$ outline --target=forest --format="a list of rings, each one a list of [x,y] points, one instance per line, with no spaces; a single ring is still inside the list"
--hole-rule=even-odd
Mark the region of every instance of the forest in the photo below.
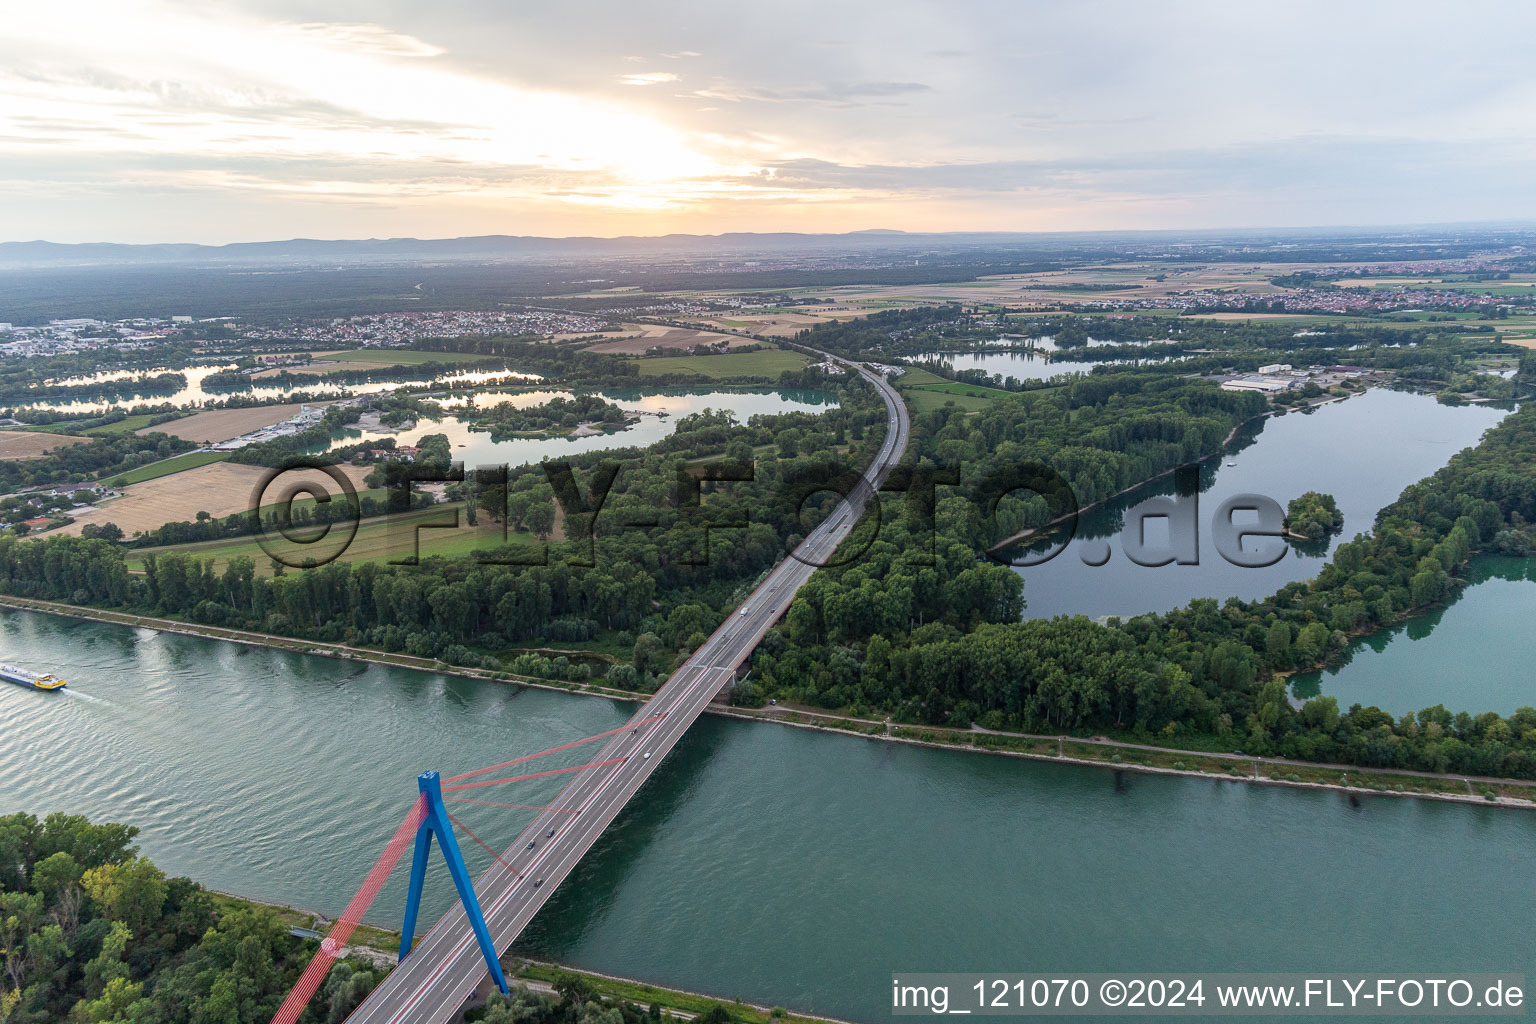
[[[1333,496],[1313,491],[1308,491],[1288,502],[1284,525],[1286,530],[1293,535],[1313,541],[1321,540],[1328,535],[1342,531],[1344,517]]]
[[[509,649],[532,639],[584,640],[599,635],[645,653],[619,674],[641,688],[654,688],[677,660],[712,630],[740,590],[786,554],[834,499],[824,485],[858,472],[878,444],[886,417],[872,389],[857,378],[840,386],[841,406],[821,415],[795,412],[738,422],[730,412],[710,410],[679,419],[673,434],[649,448],[590,453],[560,465],[517,467],[509,476],[502,514],[509,529],[549,532],[532,510],[552,511],[557,496],[565,511],[565,540],[544,545],[516,544],[469,559],[428,559],[418,566],[338,562],[292,574],[261,578],[250,558],[236,558],[219,574],[210,561],[173,551],[147,556],[144,575],[128,574],[122,547],[100,538],[49,537],[37,544],[0,536],[0,592],[148,612],[210,624],[353,643],[520,674],[579,678],[587,668]],[[176,529],[186,535],[245,527],[245,523],[213,520]],[[692,460],[713,456],[717,468]]]
[[[1019,575],[984,554],[994,546],[1143,481],[1217,454],[1236,429],[1267,410],[1263,397],[1169,373],[1102,371],[991,402],[975,414],[947,406],[914,417],[908,473],[952,480],[943,493],[919,485],[885,502],[884,522],[860,524],[844,563],[814,575],[755,655],[753,677],[733,697],[744,704],[778,697],[833,708],[891,711],[900,721],[1047,732],[1104,733],[1168,745],[1526,778],[1536,773],[1536,712],[1451,716],[1434,707],[1397,719],[1375,708],[1338,709],[1331,697],[1292,707],[1284,677],[1346,657],[1349,640],[1446,599],[1473,551],[1524,551],[1536,511],[1536,410],[1519,412],[1381,513],[1374,531],[1340,545],[1325,571],[1258,602],[1197,600],[1185,608],[1125,620],[1018,621],[1026,598]],[[556,500],[564,514],[564,539],[409,566],[337,563],[277,577],[258,576],[250,559],[235,558],[222,570],[183,553],[154,553],[141,576],[127,574],[121,547],[99,538],[0,539],[0,592],[398,651],[512,675],[582,680],[598,670],[623,687],[652,690],[836,499],[832,491],[866,463],[884,428],[884,409],[857,378],[835,385],[804,370],[785,379],[838,388],[840,407],[828,413],[755,417],[745,424],[719,409],[681,419],[674,434],[648,448],[592,453],[562,463],[514,468],[502,485],[473,476],[454,491],[509,530],[549,537]],[[526,645],[595,640],[630,657],[612,663],[527,652]],[[1019,480],[1045,485],[996,497]],[[924,317],[902,310],[884,328]]]
[[[629,416],[624,409],[596,394],[579,394],[568,397],[556,397],[540,404],[521,408],[510,403],[494,405],[469,413],[471,429],[490,432],[493,440],[501,440],[521,433],[569,431],[582,423],[600,424],[606,429],[621,429]]]
[[[273,913],[261,907],[229,906],[188,878],[169,878],[132,845],[138,829],[119,824],[93,824],[81,817],[53,813],[43,820],[20,812],[0,819],[0,1023],[22,1024],[266,1024],[317,946],[314,940],[295,939]],[[338,964],[301,1018],[301,1024],[340,1024],[381,977],[366,963],[345,960]]]
[[[1536,512],[1536,409],[1526,408],[1508,417],[1483,440],[1380,512],[1374,530],[1341,545],[1317,579],[1292,583],[1262,601],[1200,599],[1174,611],[1100,623],[1082,617],[1022,622],[992,593],[957,588],[981,524],[974,503],[955,496],[937,506],[937,567],[907,556],[927,543],[927,526],[909,511],[887,523],[876,542],[858,563],[818,573],[796,597],[780,635],[769,637],[755,657],[753,687],[737,697],[752,704],[771,696],[837,708],[893,711],[900,721],[1085,735],[1098,733],[1179,747],[1276,755],[1306,760],[1524,778],[1536,777],[1536,709],[1454,715],[1439,706],[1396,718],[1374,707],[1339,709],[1333,697],[1316,697],[1297,710],[1288,699],[1286,673],[1341,662],[1351,639],[1447,599],[1474,550],[1521,550]],[[941,409],[920,433],[925,453],[949,443],[960,457],[979,458],[1007,443],[988,440],[987,430],[1031,428],[1023,401],[995,404],[972,418]]]
[[[294,937],[273,911],[216,897],[188,878],[168,877],[133,845],[138,829],[121,824],[94,824],[82,817],[54,813],[44,819],[18,812],[0,819],[0,1024],[266,1024],[318,947],[316,939]],[[516,986],[510,996],[497,995],[464,1018],[484,1024],[661,1024],[673,1017],[654,1003],[648,1009],[603,996],[583,977],[562,971],[553,981],[554,996]],[[341,1024],[388,972],[365,960],[345,957],[334,964],[298,1024]],[[716,1003],[696,1019],[704,1024],[730,1024],[730,1011]]]
[[[38,458],[18,460],[0,460],[0,493],[9,493],[22,488],[95,479],[108,479],[119,473],[193,449],[196,444],[158,432],[142,435],[129,432],[93,438],[83,443],[62,445]]]

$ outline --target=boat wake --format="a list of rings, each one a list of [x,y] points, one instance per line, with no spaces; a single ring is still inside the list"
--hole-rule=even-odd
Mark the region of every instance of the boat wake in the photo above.
[[[58,691],[67,697],[97,704],[110,705],[110,701],[70,688],[65,688]]]

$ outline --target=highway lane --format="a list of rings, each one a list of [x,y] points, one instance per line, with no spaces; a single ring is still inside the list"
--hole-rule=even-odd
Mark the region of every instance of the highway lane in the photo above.
[[[504,952],[705,708],[787,608],[797,590],[851,532],[869,500],[907,447],[910,423],[900,397],[883,377],[855,364],[838,359],[867,377],[880,393],[888,411],[887,432],[880,451],[860,479],[860,486],[766,577],[698,649],[590,760],[595,766],[579,773],[475,884],[495,947]],[[441,1024],[453,1018],[488,973],[462,907],[456,903],[347,1020],[361,1024]]]

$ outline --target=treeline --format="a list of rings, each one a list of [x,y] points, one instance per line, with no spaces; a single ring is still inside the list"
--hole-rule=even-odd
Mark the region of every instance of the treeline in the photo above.
[[[172,394],[186,388],[187,378],[180,372],[165,372],[151,376],[89,381],[65,385],[38,383],[7,383],[0,380],[0,403],[19,405],[81,401],[111,400],[160,394]]]
[[[319,421],[304,430],[238,449],[228,460],[233,463],[274,467],[317,448],[324,450],[330,447],[333,436],[360,419],[363,411],[359,405],[332,405],[327,408]],[[357,446],[349,446],[346,451],[326,452],[326,461],[337,461],[349,456],[355,448],[369,444],[365,442]]]
[[[610,428],[622,427],[629,416],[624,409],[596,394],[557,397],[538,405],[519,408],[509,403],[476,410],[468,421],[472,429],[490,432],[493,440],[501,440],[523,432],[571,430],[582,423],[598,423]]]
[[[376,367],[363,370],[342,370],[320,373],[298,373],[283,369],[256,380],[241,370],[228,371],[205,379],[204,386],[226,388],[277,387],[286,388],[340,386],[395,380],[433,380],[464,371],[495,373],[499,371],[521,371],[524,367],[488,362],[465,363],[454,361],[433,361]]]
[[[884,409],[861,378],[843,386],[844,406],[819,417],[802,413],[756,417],[742,425],[727,411],[709,411],[680,419],[674,434],[647,449],[592,453],[574,459],[562,542],[512,544],[478,558],[427,559],[419,566],[340,562],[277,576],[258,576],[250,558],[234,558],[219,572],[212,562],[174,551],[146,556],[144,574],[128,574],[121,547],[100,539],[51,537],[35,543],[0,536],[0,592],[173,617],[209,624],[375,647],[501,670],[543,672],[554,667],[505,661],[510,646],[537,639],[585,639],[604,631],[659,650],[640,672],[639,685],[655,685],[676,658],[702,641],[747,585],[780,559],[813,525],[813,515],[800,516],[801,496],[814,508],[831,504],[826,484],[849,479],[866,465],[883,431]],[[506,506],[487,511],[507,529],[549,532],[557,493],[545,468],[533,465],[512,473]],[[696,504],[678,474],[697,455],[712,456],[753,474],[755,479],[700,483]],[[607,464],[619,466],[593,523],[597,484]],[[544,509],[549,518],[535,522],[534,508]]]
[[[0,1018],[8,1024],[127,1022],[134,1024],[266,1024],[316,948],[315,941],[294,939],[275,914],[262,908],[228,908],[188,878],[168,878],[131,844],[138,830],[125,825],[94,825],[80,817],[52,814],[41,822],[26,813],[0,817]],[[341,962],[299,1020],[304,1024],[340,1024],[382,977],[364,963]]]
[[[192,344],[180,341],[172,341],[142,349],[119,350],[105,347],[75,352],[44,356],[8,356],[0,360],[0,390],[9,390],[16,387],[42,386],[51,381],[68,378],[90,376],[101,372],[140,369],[180,369],[190,365],[197,355]]]
[[[484,1007],[468,1011],[463,1018],[467,1024],[659,1024],[673,1019],[672,1014],[654,1002],[647,1009],[625,1001],[603,997],[584,977],[562,971],[553,981],[554,996],[517,986],[510,995],[493,994]],[[733,1018],[728,1009],[719,1003],[693,1017],[695,1024],[730,1024]]]
[[[57,432],[72,434],[81,434],[93,428],[121,422],[131,415],[146,415],[148,419],[147,426],[157,426],[188,414],[187,410],[173,409],[166,404],[154,407],[139,405],[130,410],[115,408],[99,413],[63,413],[47,409],[25,408],[12,411],[12,417],[24,423],[39,425],[56,424],[66,424]]]
[[[17,460],[0,460],[0,493],[8,493],[27,487],[109,478],[137,467],[196,448],[194,443],[160,433],[141,435],[128,432],[95,438],[83,443],[63,445],[38,458]]]
[[[1186,359],[1180,370],[1209,372],[1227,368],[1248,372],[1265,363],[1290,357],[1310,363],[1354,363],[1385,368],[1432,365],[1437,379],[1442,379],[1468,356],[1506,350],[1493,335],[1485,340],[1470,340],[1441,329],[1338,324],[1298,331],[1292,322],[1240,321],[1230,322],[1159,316],[1094,317],[1071,314],[1019,314],[949,305],[885,311],[861,319],[821,325],[798,334],[795,341],[848,356],[878,359],[943,351],[996,350],[1005,337],[1052,340],[1059,351],[1074,360],[1105,362]],[[1426,345],[1435,353],[1420,357],[1413,352]],[[1029,389],[1035,382],[1022,381],[1009,389]]]
[[[846,321],[835,321],[799,332],[795,337],[796,342],[854,359],[879,358],[881,354],[892,354],[904,351],[922,351],[933,346],[934,340],[923,333],[940,324],[952,323],[963,315],[962,306],[952,304],[887,310]],[[895,343],[906,338],[905,347]],[[920,343],[909,339],[922,338]]]
[[[1380,513],[1374,531],[1341,545],[1315,580],[1292,582],[1262,601],[1200,599],[1179,610],[1100,624],[1082,617],[1013,622],[1011,598],[973,582],[970,594],[958,583],[977,523],[976,504],[956,497],[939,502],[937,567],[921,567],[906,553],[924,548],[926,538],[909,514],[885,526],[870,554],[847,568],[818,573],[796,599],[784,627],[762,647],[754,663],[756,686],[739,697],[753,702],[774,695],[841,707],[889,709],[904,721],[1085,734],[1103,732],[1160,743],[1361,765],[1525,778],[1536,777],[1536,710],[1526,707],[1510,713],[1452,714],[1438,706],[1398,718],[1374,706],[1340,710],[1334,697],[1317,697],[1295,710],[1288,699],[1286,672],[1341,663],[1353,638],[1448,598],[1469,556],[1477,549],[1521,550],[1525,525],[1536,520],[1536,408],[1512,414],[1476,448],[1462,453]],[[926,450],[938,451],[973,434],[993,438],[999,457],[1027,458],[1032,450],[1009,436],[1027,439],[1061,413],[1058,407],[1031,396],[1014,402],[994,403],[977,416],[944,415],[914,427]]]

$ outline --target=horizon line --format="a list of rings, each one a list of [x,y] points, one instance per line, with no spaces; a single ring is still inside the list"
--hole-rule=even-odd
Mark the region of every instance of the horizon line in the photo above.
[[[111,246],[130,248],[185,247],[215,249],[252,245],[421,242],[432,243],[495,240],[576,241],[610,242],[767,237],[772,236],[813,238],[868,237],[915,238],[956,236],[1035,237],[1101,236],[1105,235],[1176,236],[1390,231],[1461,228],[1480,229],[1536,228],[1536,217],[1493,220],[1465,220],[1284,226],[1274,225],[1167,228],[1100,228],[1065,230],[1040,230],[1018,229],[920,231],[876,227],[827,232],[757,230],[710,233],[668,232],[660,234],[578,235],[525,235],[500,232],[474,235],[420,237],[411,235],[325,238],[305,236],[232,240],[218,243],[186,241],[135,242],[104,240],[59,242],[44,238],[0,240],[0,247],[39,245],[62,247]]]

